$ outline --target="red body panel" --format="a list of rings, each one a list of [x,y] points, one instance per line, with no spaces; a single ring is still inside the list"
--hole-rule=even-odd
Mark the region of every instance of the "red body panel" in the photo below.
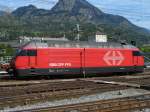
[[[85,66],[88,67],[104,67],[119,66],[133,66],[133,59],[131,50],[114,49],[86,49],[85,52]]]
[[[75,68],[80,68],[81,66],[81,57],[80,53],[82,52],[82,49],[73,49],[75,50],[71,49],[40,49],[38,50],[37,63],[37,67],[42,68],[70,68],[68,67]]]
[[[30,68],[28,62],[29,64],[29,57],[27,56],[18,56],[17,58],[16,56],[15,64],[15,68],[26,69],[26,68]]]
[[[136,50],[131,49],[127,49],[103,48],[40,48],[38,49],[37,50],[37,56],[19,56],[16,58],[15,65],[17,69],[21,69],[38,68],[80,68],[103,67],[116,67],[135,66],[144,66],[144,61],[143,56],[133,56],[132,52]],[[137,48],[136,51],[138,51]]]

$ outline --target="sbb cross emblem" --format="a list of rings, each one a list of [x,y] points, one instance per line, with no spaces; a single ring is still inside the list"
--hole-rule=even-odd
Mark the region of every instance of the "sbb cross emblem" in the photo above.
[[[118,66],[124,61],[124,57],[122,53],[119,51],[108,51],[104,56],[104,58],[103,58],[106,63],[110,66],[114,65],[112,66]]]

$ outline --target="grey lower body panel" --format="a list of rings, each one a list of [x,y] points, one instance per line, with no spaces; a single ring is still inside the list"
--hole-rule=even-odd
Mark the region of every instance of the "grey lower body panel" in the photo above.
[[[143,72],[144,71],[144,67],[143,66],[139,66],[133,67],[134,66],[130,67],[108,67],[104,68],[106,67],[102,68],[85,68],[86,73],[118,73],[131,72]]]
[[[132,66],[130,67],[107,67],[91,68],[81,68],[83,69],[79,68],[49,68],[43,69],[37,68],[39,69],[16,69],[15,71],[18,76],[36,76],[38,75],[42,76],[46,75],[44,76],[49,75],[65,75],[69,74],[67,75],[71,74],[69,75],[78,74],[93,74],[108,73],[120,73],[135,72],[142,72],[144,71],[144,67],[142,66]]]

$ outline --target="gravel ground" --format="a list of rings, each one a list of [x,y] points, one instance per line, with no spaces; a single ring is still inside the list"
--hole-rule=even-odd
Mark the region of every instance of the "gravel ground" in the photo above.
[[[134,112],[150,112],[150,109],[141,109],[143,110],[133,111]]]
[[[95,101],[102,100],[112,99],[125,97],[138,95],[150,93],[149,91],[138,89],[128,89],[124,90],[116,91],[101,93],[102,94],[95,94],[87,96],[83,96],[79,98],[67,99],[56,101],[50,101],[43,103],[39,103],[32,105],[23,106],[19,106],[14,108],[10,108],[8,107],[3,110],[0,110],[0,112],[7,112],[20,111],[26,109],[35,109],[43,107],[53,107],[58,106],[71,104],[75,104],[89,102]],[[146,111],[140,111],[141,112],[150,112],[150,111],[144,110]],[[135,111],[135,112],[139,112],[139,111]]]

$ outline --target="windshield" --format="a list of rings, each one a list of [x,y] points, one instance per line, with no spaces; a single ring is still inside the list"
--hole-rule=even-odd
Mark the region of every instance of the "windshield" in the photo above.
[[[15,57],[20,56],[37,56],[37,50],[24,50],[18,49],[16,52],[16,53]]]

